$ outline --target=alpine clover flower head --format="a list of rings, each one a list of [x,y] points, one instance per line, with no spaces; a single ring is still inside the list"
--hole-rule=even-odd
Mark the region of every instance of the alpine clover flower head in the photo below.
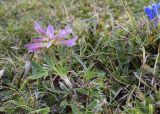
[[[45,30],[37,21],[34,23],[34,27],[36,31],[40,34],[40,37],[36,38],[33,38],[30,43],[25,45],[26,49],[27,48],[29,52],[35,52],[43,48],[48,48],[52,46],[53,45],[64,45],[70,47],[74,46],[75,45],[78,38],[78,36],[76,36],[68,40],[69,39],[65,39],[65,37],[72,33],[72,30],[70,26],[66,26],[65,28],[60,30],[58,34],[55,34],[55,31],[53,26],[49,24],[47,28]]]
[[[155,28],[158,26],[158,20],[160,13],[160,3],[156,4],[152,4],[152,6],[145,7],[144,10],[147,15],[150,22],[152,22]]]

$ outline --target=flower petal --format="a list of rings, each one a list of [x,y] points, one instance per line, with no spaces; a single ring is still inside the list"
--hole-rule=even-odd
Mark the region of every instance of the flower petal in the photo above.
[[[72,34],[72,30],[71,27],[67,26],[65,28],[61,30],[57,37],[59,38],[63,38],[70,34],[71,32]]]
[[[37,21],[35,21],[34,26],[36,31],[41,34],[43,35],[47,35],[46,34],[45,28],[44,30]]]
[[[157,4],[158,12],[160,15],[160,3]]]
[[[78,38],[78,36],[77,36],[73,38],[68,40],[61,41],[61,44],[71,47],[75,45]]]
[[[157,4],[158,10],[160,7],[160,3]]]
[[[28,43],[30,44],[26,44],[25,46],[28,50],[30,52],[35,52],[40,49],[43,48],[47,47],[45,45],[41,43],[37,43],[33,44],[34,43]]]
[[[45,42],[49,40],[48,38],[33,38],[31,42],[36,43]]]
[[[154,17],[153,10],[149,7],[145,7],[144,10],[147,15],[148,15],[149,19],[150,20],[154,19]]]
[[[154,15],[157,16],[159,15],[158,10],[158,5],[156,4],[152,4],[152,8],[154,12]]]
[[[51,39],[53,39],[54,35],[54,27],[52,25],[48,25],[47,30],[47,37]]]

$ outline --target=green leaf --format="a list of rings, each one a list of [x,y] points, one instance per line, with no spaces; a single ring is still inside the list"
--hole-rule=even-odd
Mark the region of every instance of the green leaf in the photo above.
[[[48,107],[44,108],[41,108],[31,112],[29,113],[32,114],[39,113],[44,114],[48,114],[50,112],[50,108]]]
[[[3,112],[7,109],[5,107],[0,107],[0,112]]]
[[[79,55],[74,52],[72,53],[73,55],[76,59],[83,67],[86,72],[88,69],[84,62],[82,60],[79,56]]]
[[[64,108],[68,105],[69,105],[67,101],[68,100],[65,100],[60,103],[60,107],[64,107]]]
[[[72,105],[72,110],[73,114],[83,114],[75,104]]]
[[[37,71],[35,72],[39,72],[44,70],[42,66],[37,63],[33,61],[31,63],[34,69],[35,70]]]
[[[76,90],[80,93],[84,95],[89,95],[89,92],[86,90],[82,88],[76,88]]]
[[[37,73],[28,77],[28,79],[37,79],[48,76],[48,72],[47,71],[43,71],[45,72]]]
[[[46,56],[45,55],[44,60],[48,66],[51,66],[49,67],[55,66],[56,61],[55,63],[55,57],[49,58],[51,57]],[[53,58],[54,58],[54,59],[53,60]]]
[[[93,71],[86,71],[84,75],[84,77],[88,80],[89,80],[97,76],[97,72]]]
[[[28,79],[36,79],[48,76],[48,72],[44,69],[42,69],[44,68],[37,63],[33,62],[31,62],[32,65],[34,70],[35,70],[34,74],[28,77]]]
[[[154,112],[154,108],[152,104],[149,104],[149,114],[153,114]]]
[[[6,109],[7,110],[10,108],[12,110],[20,108],[19,107],[27,111],[31,111],[33,109],[23,103],[24,102],[19,100],[19,101],[14,100],[10,100],[6,102],[5,103],[6,107],[7,106]],[[6,105],[11,104],[13,105],[10,105],[14,107],[9,107]]]

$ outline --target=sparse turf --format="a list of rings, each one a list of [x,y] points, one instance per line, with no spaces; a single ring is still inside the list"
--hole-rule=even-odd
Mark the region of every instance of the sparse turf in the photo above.
[[[159,1],[143,0],[0,0],[0,71],[5,67],[5,72],[3,76],[0,76],[0,113],[13,114],[37,114],[35,113],[44,114],[101,114],[160,114],[160,66],[159,47],[160,29],[149,29],[149,23],[143,9],[146,6]],[[47,50],[43,50],[33,54],[29,54],[24,46],[26,44],[30,42],[32,38],[38,36],[33,25],[36,20],[40,22],[45,27],[50,23],[58,30],[62,28],[66,25],[70,25],[73,27],[74,33],[79,36],[77,43],[74,47],[68,48],[62,46],[50,48]],[[25,62],[30,61],[33,67],[31,72],[25,73]],[[69,88],[63,78],[64,75],[67,76],[73,87]]]

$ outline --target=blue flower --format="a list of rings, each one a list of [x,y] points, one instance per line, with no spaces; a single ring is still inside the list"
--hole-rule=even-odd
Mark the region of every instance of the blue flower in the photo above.
[[[152,6],[145,7],[144,10],[145,12],[148,16],[149,20],[152,20],[160,15],[160,3],[156,4],[152,4]]]

